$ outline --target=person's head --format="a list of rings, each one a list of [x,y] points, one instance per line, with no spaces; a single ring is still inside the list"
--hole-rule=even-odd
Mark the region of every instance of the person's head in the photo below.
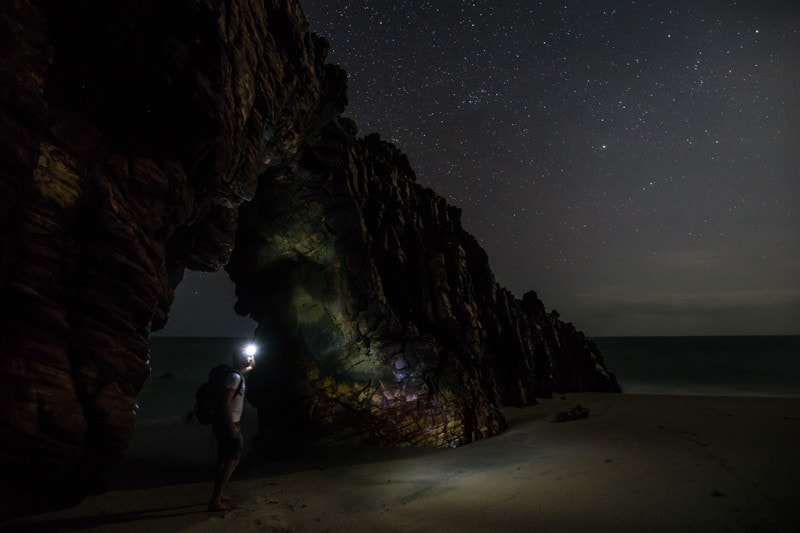
[[[248,353],[244,350],[237,350],[233,355],[233,366],[238,370],[243,371],[247,371],[252,370],[255,364],[255,359],[254,354]]]

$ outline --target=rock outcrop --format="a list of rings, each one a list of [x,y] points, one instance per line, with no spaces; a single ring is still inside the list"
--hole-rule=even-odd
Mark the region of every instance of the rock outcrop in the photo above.
[[[617,390],[597,351],[576,331],[547,312],[532,292],[519,301],[494,282],[484,251],[459,227],[459,210],[416,183],[403,155],[375,137],[357,140],[355,126],[339,116],[346,105],[345,72],[324,62],[328,43],[309,32],[297,0],[145,0],[137,3],[42,0],[13,0],[0,7],[0,501],[3,515],[68,505],[103,486],[124,453],[136,420],[136,395],[149,375],[149,334],[165,325],[175,289],[186,269],[219,270],[226,265],[237,283],[238,309],[259,321],[259,336],[282,354],[270,362],[281,383],[271,388],[266,375],[253,381],[253,399],[265,415],[276,410],[294,415],[285,422],[329,440],[377,441],[395,444],[456,445],[502,430],[499,405],[524,405],[554,390]]]
[[[455,446],[498,433],[506,426],[499,407],[530,405],[556,391],[619,391],[595,346],[555,313],[548,313],[533,291],[519,300],[495,282],[486,253],[460,225],[461,211],[418,183],[405,155],[374,134],[357,140],[353,123],[339,117],[309,134],[299,158],[275,162],[261,178],[255,200],[241,207],[237,243],[227,268],[237,286],[239,313],[252,316],[260,325],[258,336],[267,349],[257,369],[251,399],[262,411],[263,440],[268,449],[283,443],[269,441],[271,436],[302,435],[304,441],[326,440],[424,446]],[[328,87],[328,94],[341,94],[343,90]]]
[[[66,504],[104,486],[107,477],[124,454],[135,421],[136,395],[148,376],[149,331],[162,327],[184,269],[219,270],[227,263],[234,241],[238,205],[253,196],[258,175],[267,167],[271,149],[289,156],[297,150],[298,136],[321,116],[320,88],[326,75],[325,41],[310,34],[297,2],[267,1],[74,2],[23,0],[3,3],[0,13],[0,388],[0,495],[4,513]]]

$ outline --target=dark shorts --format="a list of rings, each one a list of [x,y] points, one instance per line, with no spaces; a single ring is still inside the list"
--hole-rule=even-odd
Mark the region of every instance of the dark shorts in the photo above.
[[[229,427],[225,424],[215,424],[213,426],[213,431],[217,441],[218,449],[218,460],[222,461],[231,460],[240,460],[243,450],[243,438],[241,432],[237,432],[236,436],[231,436]]]

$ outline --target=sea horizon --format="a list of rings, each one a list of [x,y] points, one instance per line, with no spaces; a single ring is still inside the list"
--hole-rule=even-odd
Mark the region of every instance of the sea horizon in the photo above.
[[[779,397],[800,398],[800,335],[728,335],[676,336],[624,336],[588,337],[598,348],[608,371],[615,375],[624,394],[644,394]],[[152,336],[151,341],[151,366],[154,376],[169,374],[185,374],[186,366],[190,366],[194,381],[201,380],[215,362],[226,362],[240,344],[253,338],[245,336],[222,337],[202,336]],[[262,351],[262,356],[269,356],[269,346]]]

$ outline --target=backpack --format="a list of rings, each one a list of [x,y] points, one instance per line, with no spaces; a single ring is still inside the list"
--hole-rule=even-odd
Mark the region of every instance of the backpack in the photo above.
[[[241,379],[236,393],[239,394],[244,384],[242,376],[231,366],[224,364],[219,364],[210,370],[208,377],[208,381],[202,384],[197,390],[195,394],[195,405],[193,411],[195,416],[201,424],[208,425],[214,422],[220,417],[223,395],[225,388],[225,382],[229,373],[238,373]]]

